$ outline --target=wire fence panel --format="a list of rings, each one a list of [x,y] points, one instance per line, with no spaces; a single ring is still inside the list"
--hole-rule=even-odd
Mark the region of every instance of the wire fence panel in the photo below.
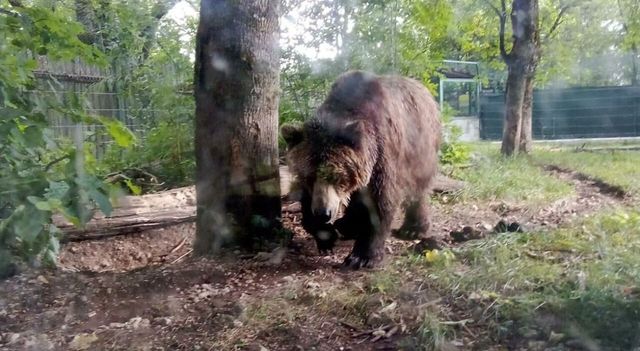
[[[635,137],[640,136],[640,86],[624,86],[622,87],[599,87],[535,90],[534,97],[532,128],[534,139],[544,139],[548,140],[584,138],[625,137]],[[504,94],[482,94],[480,101],[480,135],[483,140],[498,140],[502,138],[504,114]]]
[[[88,115],[107,117],[112,118],[121,122],[135,134],[138,136],[144,135],[139,122],[134,118],[131,115],[127,105],[122,103],[124,100],[114,93],[108,93],[97,91],[87,91],[90,87],[80,83],[62,82],[61,90],[57,91],[30,91],[27,93],[35,99],[43,97],[48,94],[58,94],[59,96],[67,94],[76,94],[86,103],[87,107],[84,112]],[[82,133],[84,136],[85,144],[90,146],[96,158],[101,158],[108,147],[113,141],[109,136],[102,124],[82,124],[76,123],[73,119],[54,110],[49,110],[46,116],[49,126],[53,133],[53,137],[59,140],[72,140],[76,128],[83,128]]]
[[[86,106],[84,112],[89,115],[106,117],[116,119],[125,125],[138,136],[143,136],[139,120],[133,117],[129,107],[128,99],[119,95],[108,88],[107,82],[111,75],[109,70],[85,64],[80,59],[72,62],[55,62],[50,60],[45,56],[37,56],[38,68],[34,72],[37,84],[35,88],[24,92],[32,99],[54,99],[59,102],[68,102],[71,97]],[[90,146],[94,154],[98,158],[102,157],[108,146],[112,141],[101,124],[81,124],[53,109],[49,109],[46,116],[49,126],[53,133],[53,137],[59,140],[71,140],[76,130],[82,128],[82,135],[84,136],[85,146]]]

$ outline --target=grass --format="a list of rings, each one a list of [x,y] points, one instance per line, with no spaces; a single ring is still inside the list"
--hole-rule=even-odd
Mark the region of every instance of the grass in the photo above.
[[[504,158],[499,154],[499,146],[492,144],[473,144],[474,156],[473,166],[454,171],[454,176],[467,182],[468,185],[461,195],[460,200],[465,201],[487,201],[499,200],[521,204],[536,205],[556,200],[570,195],[573,190],[571,185],[550,175],[538,166],[534,164],[526,157]]]
[[[534,159],[545,164],[553,164],[574,170],[599,179],[608,183],[622,187],[624,190],[633,194],[640,194],[640,151],[619,151],[575,152],[574,150],[562,149],[558,151],[551,151],[547,148],[539,147],[533,154]]]
[[[402,277],[408,270],[414,276],[423,278],[428,290],[450,297],[437,316],[441,322],[434,322],[434,314],[426,316],[415,334],[428,349],[439,349],[444,337],[456,335],[454,327],[442,328],[447,320],[472,319],[477,329],[488,332],[487,339],[504,344],[515,343],[522,347],[532,347],[530,343],[542,343],[551,348],[550,341],[599,350],[631,350],[640,346],[640,236],[640,210],[618,209],[586,220],[579,225],[551,232],[500,235],[485,240],[473,242],[454,250],[457,259],[448,264],[427,263],[423,257],[408,258],[389,268]],[[386,293],[392,299],[399,292],[391,290]],[[445,311],[454,308],[454,318]]]

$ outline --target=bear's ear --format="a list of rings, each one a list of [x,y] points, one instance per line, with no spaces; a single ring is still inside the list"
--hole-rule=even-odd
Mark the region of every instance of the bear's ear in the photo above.
[[[288,123],[281,125],[281,132],[282,136],[286,142],[289,149],[297,145],[302,142],[304,137],[303,127],[301,124]]]

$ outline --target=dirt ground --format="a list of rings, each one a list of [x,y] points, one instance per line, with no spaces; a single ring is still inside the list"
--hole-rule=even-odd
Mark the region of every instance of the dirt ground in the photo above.
[[[341,242],[333,256],[318,256],[313,240],[299,226],[300,214],[295,204],[285,203],[284,224],[296,234],[289,248],[248,257],[238,252],[228,252],[222,257],[209,259],[192,257],[191,250],[195,229],[194,223],[180,224],[165,228],[91,241],[69,242],[62,248],[59,270],[29,270],[0,283],[0,350],[182,350],[213,349],[211,341],[232,336],[228,349],[258,350],[396,350],[396,338],[363,338],[352,326],[321,315],[304,316],[295,327],[289,326],[267,330],[250,330],[242,327],[247,304],[267,298],[294,281],[312,287],[328,282],[340,286],[351,286],[367,275],[369,271],[343,271],[338,267],[350,248],[350,242]],[[579,216],[588,215],[604,208],[633,201],[615,188],[576,173],[555,167],[546,171],[575,185],[575,195],[539,208],[519,208],[506,203],[448,203],[434,200],[432,232],[443,245],[459,245],[451,240],[450,233],[468,226],[483,232],[490,231],[498,221],[518,222],[528,229],[560,226]],[[388,246],[389,257],[405,254],[412,243],[390,239]]]

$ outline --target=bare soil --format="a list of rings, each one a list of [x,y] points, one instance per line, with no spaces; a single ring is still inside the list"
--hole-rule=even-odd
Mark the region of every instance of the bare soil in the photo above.
[[[293,323],[261,329],[247,327],[247,306],[264,301],[294,283],[320,290],[324,283],[346,287],[357,285],[370,271],[344,271],[338,266],[350,250],[351,242],[340,242],[333,256],[318,256],[313,240],[300,227],[299,206],[287,202],[284,207],[284,225],[295,233],[292,244],[282,252],[246,256],[237,251],[213,258],[196,258],[190,254],[196,226],[186,223],[119,236],[67,243],[63,246],[58,270],[27,270],[0,283],[0,350],[214,350],[223,349],[254,350],[395,350],[403,331],[397,330],[386,337],[375,337],[331,315],[312,314],[292,317]],[[528,229],[542,230],[563,225],[578,217],[631,201],[627,195],[617,192],[597,181],[566,170],[551,167],[548,172],[575,185],[576,195],[539,208],[521,208],[505,203],[434,203],[432,231],[437,239],[446,245],[452,241],[449,234],[466,226],[484,233],[491,231],[498,221],[518,222]],[[413,243],[390,239],[388,247],[388,259],[406,253]]]

